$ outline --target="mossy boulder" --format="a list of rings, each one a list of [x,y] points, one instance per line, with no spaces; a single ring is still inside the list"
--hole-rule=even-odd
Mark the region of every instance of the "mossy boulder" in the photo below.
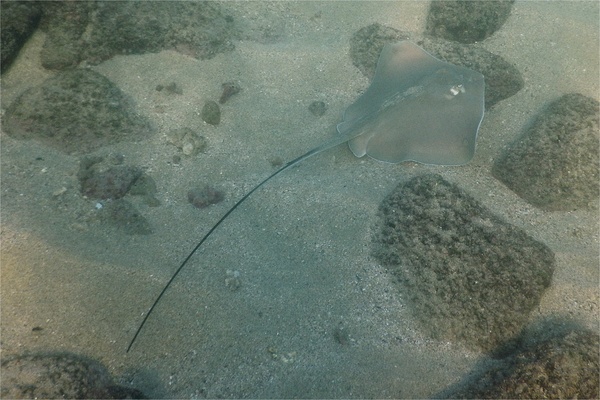
[[[492,171],[493,175],[504,183],[513,191],[533,205],[547,211],[569,211],[581,208],[590,209],[598,209],[600,170],[600,151],[599,104],[597,100],[578,94],[566,94],[550,104],[538,115],[533,123],[520,137],[507,147],[494,164]]]
[[[549,248],[529,236],[522,230],[502,220],[458,187],[433,174],[426,174],[399,185],[380,205],[380,228],[374,239],[374,254],[394,276],[401,292],[422,329],[435,339],[462,342],[471,348],[489,351],[518,334],[528,319],[531,311],[537,306],[544,291],[550,286],[555,265],[554,254]]]
[[[20,139],[33,139],[68,153],[87,153],[106,145],[125,140],[138,140],[150,136],[155,131],[149,121],[138,113],[131,99],[109,80],[102,75],[89,69],[74,69],[58,73],[40,85],[29,89],[19,96],[9,107],[3,120],[3,127],[10,136]]]

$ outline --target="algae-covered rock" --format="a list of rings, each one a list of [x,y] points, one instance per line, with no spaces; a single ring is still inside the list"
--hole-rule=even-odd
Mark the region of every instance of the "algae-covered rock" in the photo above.
[[[209,185],[204,185],[193,188],[188,191],[188,201],[197,208],[205,208],[212,204],[216,204],[220,202],[224,199],[225,195],[222,191],[216,189]]]
[[[41,3],[44,15],[39,27],[46,32],[46,38],[40,54],[40,59],[43,67],[47,69],[64,69],[77,66],[84,56],[82,52],[84,48],[84,34],[88,28],[92,16],[97,7],[97,2],[89,1],[50,1]]]
[[[98,1],[96,2],[42,2],[46,14],[43,21],[47,34],[42,55],[42,64],[48,68],[61,69],[85,60],[90,63],[97,63],[119,54],[141,54],[158,52],[162,50],[171,49],[199,59],[209,59],[220,53],[232,50],[234,46],[232,40],[236,33],[233,18],[224,14],[219,3],[213,2],[149,1]]]
[[[41,16],[40,4],[36,2],[10,1],[1,1],[0,5],[0,67],[2,72],[5,72],[12,63],[18,54],[21,48],[35,29]]]
[[[473,372],[464,382],[446,390],[444,394],[435,397],[451,398],[486,399],[599,399],[600,377],[599,347],[600,342],[598,333],[579,327],[573,323],[555,326],[555,320],[527,329],[519,339],[519,345],[511,352],[482,370]]]
[[[97,168],[97,163],[102,159],[96,158],[82,160],[80,164],[80,169],[78,173],[78,177],[81,187],[81,193],[91,199],[119,199],[126,195],[135,182],[142,176],[142,170],[136,167],[130,166],[112,166],[109,168]]]
[[[104,221],[129,235],[148,235],[154,232],[151,225],[147,220],[138,210],[135,206],[125,199],[119,199],[112,201],[106,202],[104,207],[100,211],[100,215],[103,221]]]
[[[133,103],[119,88],[102,75],[89,69],[75,69],[58,73],[40,85],[29,89],[19,96],[9,107],[3,120],[3,127],[10,136],[20,139],[33,139],[68,153],[86,153],[103,146],[125,140],[139,140],[152,134],[154,130],[149,121],[137,113]]]
[[[598,207],[600,168],[600,150],[598,144],[600,139],[599,116],[599,105],[598,101],[580,94],[567,94],[556,100],[537,116],[534,122],[515,142],[508,146],[495,163],[492,170],[493,175],[526,200],[535,206],[548,211],[567,211],[582,208],[594,209]]]
[[[57,398],[76,399],[141,399],[146,398],[143,393],[135,389],[116,385],[106,367],[94,360],[72,353],[60,352],[62,353],[40,353],[26,354],[9,357],[3,357],[1,365],[2,381],[0,392],[2,398],[32,398],[53,399]]]
[[[426,174],[399,185],[380,205],[381,227],[374,239],[375,245],[374,254],[395,276],[416,320],[429,335],[438,339],[462,342],[471,347],[488,351],[519,333],[530,313],[539,303],[541,296],[551,283],[555,262],[553,252],[518,228],[503,221],[459,188],[434,174]]]
[[[473,43],[481,41],[495,33],[505,22],[510,14],[514,0],[472,0],[468,1],[458,0],[445,0],[443,1],[432,1],[427,18],[426,33],[433,36],[462,43]]]

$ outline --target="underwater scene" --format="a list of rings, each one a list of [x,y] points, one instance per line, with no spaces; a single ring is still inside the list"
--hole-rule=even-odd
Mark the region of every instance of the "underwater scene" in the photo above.
[[[1,364],[0,396],[9,398],[599,398],[599,356],[600,4],[596,1],[497,1],[353,1],[209,2],[179,1],[1,2],[0,169]]]

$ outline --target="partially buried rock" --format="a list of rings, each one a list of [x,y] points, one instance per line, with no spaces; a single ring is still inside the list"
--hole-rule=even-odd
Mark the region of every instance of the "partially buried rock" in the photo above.
[[[43,67],[61,69],[84,62],[96,64],[115,55],[154,53],[168,49],[173,49],[190,56],[201,59],[209,59],[222,52],[233,50],[234,46],[232,39],[239,34],[232,17],[224,14],[220,4],[209,2],[151,1],[103,1],[97,2],[74,1],[42,2],[43,12],[42,25],[46,34],[46,39],[40,56]]]
[[[219,105],[214,101],[211,100],[206,102],[201,112],[201,116],[202,120],[209,124],[213,125],[217,125],[220,123],[221,113]]]
[[[309,111],[314,115],[318,117],[320,117],[324,115],[327,109],[327,108],[326,104],[322,101],[313,101],[309,106]]]
[[[473,348],[488,351],[516,335],[528,319],[530,312],[537,306],[544,291],[550,286],[555,265],[554,253],[543,244],[528,236],[524,231],[501,220],[456,186],[433,174],[425,174],[398,186],[380,205],[381,229],[374,239],[375,244],[374,255],[395,275],[420,326],[432,337],[443,340],[460,341]]]
[[[599,188],[600,152],[598,144],[600,139],[599,118],[599,105],[598,101],[580,94],[567,94],[550,104],[536,119],[523,135],[508,147],[502,156],[496,161],[492,170],[493,175],[526,200],[535,206],[548,211],[567,211],[582,208],[594,209],[598,207]]]
[[[59,73],[38,86],[27,90],[10,105],[3,120],[3,127],[10,136],[20,139],[33,139],[68,153],[86,153],[103,146],[125,140],[138,140],[148,136],[154,132],[149,121],[139,115],[136,111],[132,101],[117,87],[105,77],[89,69],[75,69]]]
[[[473,43],[481,41],[495,33],[505,22],[509,17],[514,0],[498,0],[494,1],[484,0],[472,0],[468,1],[458,0],[431,1],[427,19],[426,34],[461,43]]]
[[[107,168],[103,166],[101,157],[94,157],[81,159],[78,176],[81,186],[81,193],[86,196],[93,199],[117,199],[122,198],[142,175],[142,170],[136,167],[119,165]]]
[[[559,328],[550,323],[544,323],[527,330],[519,339],[520,343],[516,349],[482,371],[475,371],[466,378],[466,382],[459,384],[457,389],[449,388],[444,394],[433,396],[437,398],[498,399],[598,399],[599,393],[600,359],[598,351],[600,342],[598,333],[579,327],[573,323],[565,325],[561,320]]]
[[[352,35],[350,42],[350,57],[354,65],[366,76],[370,79],[373,77],[379,56],[385,44],[390,43],[394,43],[403,40],[407,40],[411,37],[408,33],[376,23],[374,23],[360,29]]]
[[[147,398],[143,393],[136,389],[119,386],[115,384],[106,367],[94,360],[76,354],[66,353],[43,353],[27,354],[10,357],[3,357],[1,365],[2,383],[0,394],[2,398],[43,398],[52,399],[56,398],[79,399],[143,399]]]
[[[192,189],[188,192],[188,201],[197,208],[203,208],[207,207],[212,204],[220,203],[224,198],[224,193],[214,188],[209,185],[205,185],[204,187],[200,187]]]
[[[157,188],[156,183],[152,177],[144,173],[140,176],[130,188],[128,194],[135,196],[142,196],[146,204],[151,207],[156,207],[160,205],[160,201],[154,196],[157,194]]]
[[[121,230],[129,235],[148,235],[153,233],[153,230],[151,226],[144,216],[137,210],[135,206],[128,201],[123,199],[119,199],[110,202],[106,202],[104,207],[100,211],[102,219],[111,225]]]

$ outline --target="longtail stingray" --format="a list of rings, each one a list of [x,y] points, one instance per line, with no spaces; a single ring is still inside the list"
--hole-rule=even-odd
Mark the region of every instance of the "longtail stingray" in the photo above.
[[[258,184],[233,205],[200,240],[175,271],[145,315],[127,348],[127,352],[131,349],[151,313],[174,280],[197,250],[236,208],[258,189],[275,176],[310,157],[347,141],[352,152],[358,157],[367,155],[377,160],[392,163],[408,161],[440,165],[461,165],[469,162],[474,155],[477,135],[484,113],[484,76],[478,72],[441,61],[408,40],[385,45],[380,55],[371,85],[356,101],[345,110],[342,121],[337,126],[338,135],[286,164]]]

